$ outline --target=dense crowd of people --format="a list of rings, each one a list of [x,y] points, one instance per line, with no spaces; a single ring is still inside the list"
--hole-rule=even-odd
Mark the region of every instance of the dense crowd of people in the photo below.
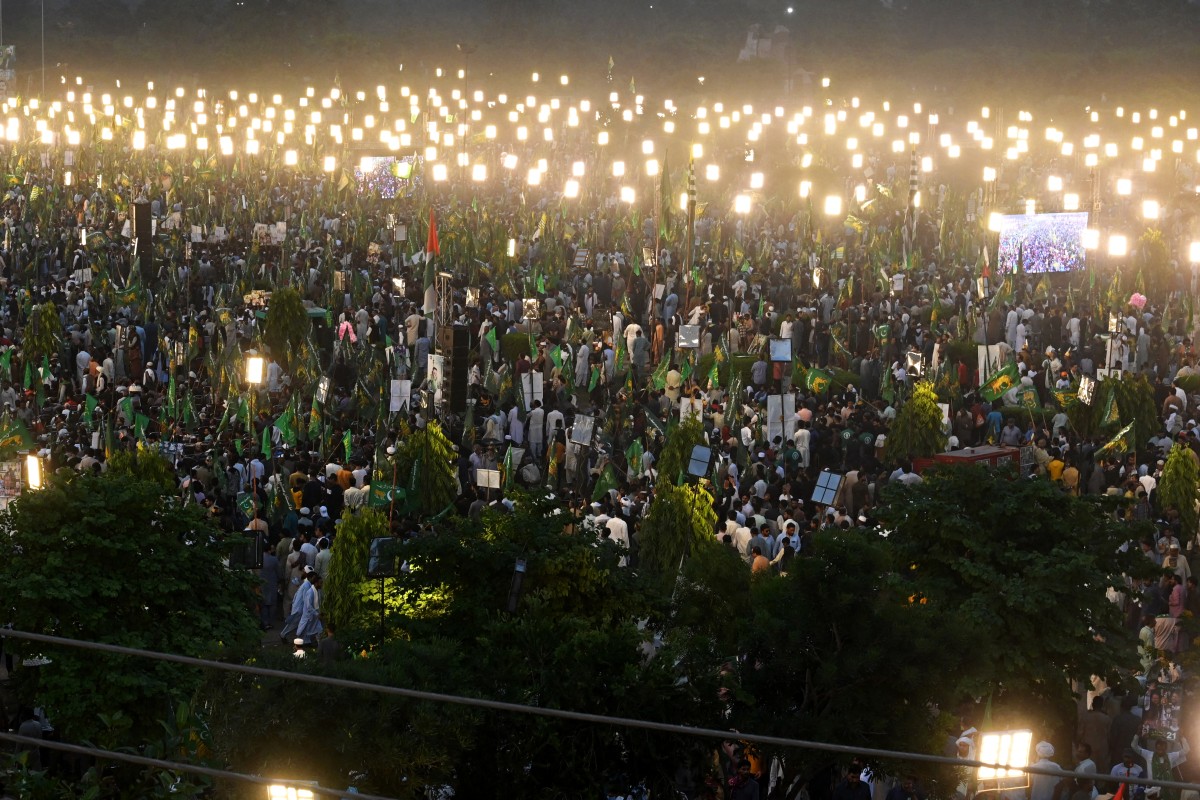
[[[554,491],[568,515],[626,547],[625,565],[637,569],[639,528],[657,484],[688,477],[659,472],[659,458],[671,432],[690,419],[706,449],[696,477],[710,488],[718,522],[712,533],[757,572],[785,573],[825,529],[869,526],[887,484],[920,482],[926,464],[888,449],[894,423],[918,381],[929,381],[945,399],[945,448],[1021,447],[1025,472],[1072,495],[1125,495],[1124,519],[1154,524],[1139,546],[1170,574],[1122,598],[1131,628],[1141,633],[1148,688],[1171,680],[1171,655],[1186,646],[1176,621],[1200,605],[1188,559],[1198,537],[1156,493],[1166,457],[1178,445],[1200,461],[1200,386],[1191,307],[1196,275],[1174,262],[1155,277],[1149,297],[1110,289],[1110,274],[1003,275],[991,268],[981,220],[900,208],[869,223],[819,231],[800,207],[738,216],[705,209],[696,222],[696,247],[686,248],[681,223],[664,233],[653,217],[630,224],[625,207],[603,202],[559,221],[515,240],[508,268],[435,258],[440,296],[426,296],[437,237],[463,237],[479,218],[512,219],[519,186],[471,199],[412,191],[394,200],[338,186],[322,175],[275,178],[229,175],[204,202],[222,234],[186,237],[190,209],[148,175],[132,180],[127,193],[149,200],[160,229],[151,255],[135,253],[125,208],[106,193],[66,190],[44,174],[13,182],[3,198],[1,390],[6,429],[27,428],[51,470],[101,471],[121,451],[156,449],[173,464],[184,501],[202,506],[223,528],[262,536],[260,623],[286,640],[334,659],[338,648],[321,615],[322,593],[342,517],[372,502],[372,483],[396,481],[383,459],[410,433],[437,421],[454,445],[455,511],[468,519],[514,507],[513,486]],[[1081,436],[1066,409],[1089,380],[1128,380],[1145,377],[1161,415],[1154,438],[1111,446],[1112,429]],[[1142,703],[1118,701],[1108,712],[1115,740],[1092,715],[1080,722],[1080,771],[1132,776],[1131,758],[1155,777],[1167,777],[1186,753],[1131,750],[1127,719]],[[305,353],[273,351],[263,335],[273,290],[294,286],[312,311]],[[435,524],[389,497],[384,503],[396,538],[437,534]],[[242,385],[227,372],[254,355],[265,359],[262,383]],[[246,207],[290,229],[283,241],[264,238]],[[1034,785],[1033,800],[1091,790],[1081,787]],[[740,758],[731,759],[733,797],[749,796]],[[904,232],[903,261],[883,254],[879,241]],[[989,398],[985,383],[1012,364],[1012,384]],[[31,211],[40,196],[56,200],[49,227]],[[841,477],[836,496],[820,499],[818,481],[829,472]],[[491,471],[503,473],[501,488],[487,488]],[[1177,238],[1187,226],[1177,217],[1168,233]],[[884,172],[893,183],[907,178],[893,166]]]

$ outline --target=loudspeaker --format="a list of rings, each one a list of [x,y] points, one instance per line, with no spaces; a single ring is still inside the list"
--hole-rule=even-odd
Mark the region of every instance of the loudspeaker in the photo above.
[[[133,219],[133,232],[137,247],[137,257],[140,262],[141,279],[146,280],[155,274],[153,247],[153,224],[151,218],[151,206],[149,202],[142,201],[133,203],[134,214]]]
[[[450,410],[455,413],[465,413],[467,405],[468,386],[467,382],[470,363],[470,332],[467,327],[459,326],[452,326],[447,329],[450,333],[450,346],[447,351],[450,373]]]

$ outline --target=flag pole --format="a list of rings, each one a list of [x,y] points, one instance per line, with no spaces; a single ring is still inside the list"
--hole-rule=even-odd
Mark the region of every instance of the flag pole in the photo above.
[[[685,313],[689,311],[692,281],[690,280],[693,267],[694,253],[696,202],[697,195],[693,155],[689,159],[687,190],[687,240],[685,244],[686,257],[683,265],[685,281],[687,288],[685,300]]]

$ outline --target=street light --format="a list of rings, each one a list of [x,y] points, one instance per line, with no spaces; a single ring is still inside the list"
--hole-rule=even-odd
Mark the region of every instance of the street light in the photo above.
[[[316,796],[312,789],[278,784],[273,784],[268,787],[268,800],[315,800]],[[314,786],[317,784],[309,784]]]
[[[245,370],[245,381],[252,386],[256,386],[261,385],[263,381],[264,365],[264,359],[260,356],[251,356],[246,359]]]
[[[26,487],[32,490],[39,490],[43,487],[42,460],[40,456],[35,453],[31,453],[26,456]]]
[[[1029,779],[1023,769],[1029,765],[1029,758],[1032,741],[1032,732],[1028,730],[1015,730],[981,734],[979,761],[999,766],[982,766],[978,768],[977,777],[981,784],[985,782],[996,782],[996,789],[1012,789],[1027,785]]]

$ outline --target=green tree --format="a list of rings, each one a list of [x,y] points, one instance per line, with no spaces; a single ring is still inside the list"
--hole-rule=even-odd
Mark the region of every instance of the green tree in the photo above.
[[[456,519],[431,536],[409,540],[403,551],[410,568],[388,599],[387,642],[334,669],[338,675],[387,684],[560,708],[704,724],[720,720],[714,671],[710,669],[682,681],[673,650],[654,652],[645,620],[658,618],[664,602],[658,585],[618,566],[621,550],[586,529],[564,536],[565,517],[554,500],[520,494],[514,514],[486,512],[480,524]],[[361,790],[403,797],[418,797],[426,786],[450,785],[458,798],[526,797],[543,798],[594,796],[607,789],[644,780],[664,792],[678,764],[695,752],[696,742],[668,736],[438,704],[403,701],[331,688],[304,695],[305,713],[322,721],[323,740],[339,744],[299,756],[295,741],[269,734],[293,718],[286,685],[235,680],[215,675],[213,705],[221,709],[211,722],[221,755],[241,769],[281,771],[330,783],[353,771],[368,771]],[[338,635],[351,642],[373,640],[374,630],[348,630]],[[288,669],[314,670],[320,666],[291,659]],[[515,572],[518,558],[524,562],[525,572]],[[364,580],[364,592],[378,585]]]
[[[397,481],[407,485],[410,506],[422,513],[435,514],[443,510],[454,501],[458,494],[457,474],[453,444],[444,433],[437,422],[429,421],[425,428],[414,431],[400,443],[394,456],[396,467]],[[373,478],[390,482],[391,476],[390,471]]]
[[[285,370],[290,369],[293,354],[298,353],[310,330],[310,321],[302,299],[298,291],[290,285],[273,290],[271,296],[264,328],[264,340],[270,348],[271,354]]]
[[[1034,702],[1045,713],[1070,712],[1070,680],[1086,681],[1096,674],[1118,684],[1120,670],[1136,668],[1136,641],[1124,625],[1121,611],[1106,598],[1107,589],[1125,590],[1125,577],[1149,577],[1155,567],[1133,549],[1124,547],[1131,535],[1098,501],[1065,495],[1050,482],[1015,480],[1010,472],[958,466],[928,471],[920,484],[890,487],[879,522],[896,548],[896,566],[912,594],[937,609],[954,610],[976,633],[960,688],[978,697],[1000,692],[1018,701]]]
[[[144,481],[156,485],[165,494],[174,493],[178,487],[174,471],[169,462],[159,454],[139,444],[136,449],[114,452],[106,461],[106,477],[112,480]]]
[[[364,508],[344,515],[338,527],[337,546],[333,548],[324,588],[323,609],[327,617],[339,628],[347,628],[361,622],[360,613],[378,613],[378,609],[364,608],[364,591],[373,587],[363,585],[366,580],[372,540],[390,535],[387,517],[377,509]],[[391,578],[384,591],[391,589]]]
[[[676,481],[680,475],[686,475],[686,469],[694,447],[705,442],[702,422],[694,417],[690,417],[670,431],[657,463],[659,474],[669,481]]]
[[[258,643],[257,626],[251,613],[253,580],[248,573],[230,571],[221,563],[226,535],[215,529],[196,506],[181,506],[164,494],[160,484],[130,475],[113,477],[58,472],[40,491],[27,492],[0,515],[0,585],[5,585],[1,614],[20,630],[201,657],[227,657],[247,652]],[[160,721],[170,716],[179,702],[190,700],[201,679],[194,669],[168,663],[14,642],[18,654],[43,653],[52,659],[50,665],[17,671],[22,693],[36,691],[37,699],[69,740],[100,739],[106,728],[99,715],[121,715],[129,720],[129,735],[141,743],[160,733]]]
[[[892,549],[888,541],[867,530],[833,530],[818,536],[806,557],[794,560],[787,577],[763,576],[752,581],[750,611],[740,628],[740,658],[733,668],[731,694],[736,698],[729,727],[803,739],[920,752],[936,752],[945,742],[946,722],[930,709],[956,700],[957,687],[946,679],[965,663],[970,644],[965,627],[956,621],[954,610],[911,600],[905,587],[892,580]],[[780,757],[785,772],[778,797],[793,798],[813,774],[837,762],[836,755],[768,747],[764,755]],[[932,770],[922,776],[927,780],[950,777]]]
[[[639,536],[639,557],[641,566],[650,574],[673,579],[683,559],[705,543],[713,541],[717,519],[712,496],[703,486],[690,484],[674,485],[665,481],[660,481],[641,525]]]
[[[1158,503],[1161,508],[1166,509],[1174,508],[1179,514],[1182,534],[1181,539],[1189,540],[1195,534],[1197,527],[1197,502],[1200,498],[1200,472],[1191,451],[1184,444],[1175,444],[1168,455],[1158,487]]]
[[[33,365],[35,370],[41,365],[43,358],[48,358],[58,353],[63,337],[63,329],[57,308],[52,302],[33,306],[22,337],[22,353],[26,362]]]
[[[915,385],[912,395],[901,408],[890,430],[886,445],[886,456],[893,461],[917,458],[928,458],[944,451],[947,441],[941,409],[937,405],[936,390],[931,382],[921,381]]]

